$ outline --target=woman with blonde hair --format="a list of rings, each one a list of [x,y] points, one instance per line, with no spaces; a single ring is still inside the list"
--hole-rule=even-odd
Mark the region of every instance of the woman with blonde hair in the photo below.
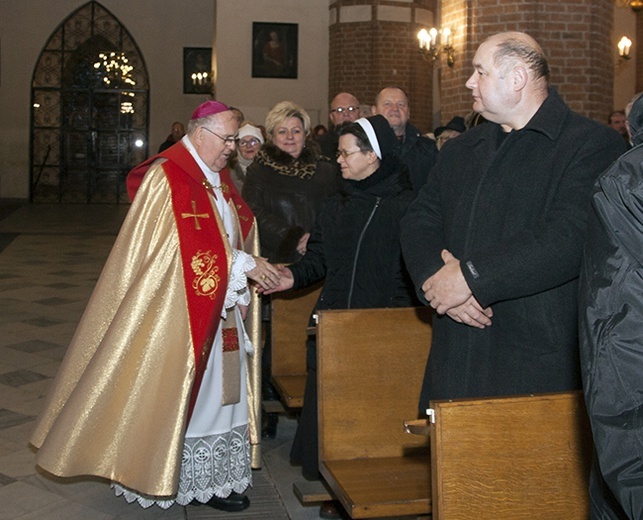
[[[282,101],[272,108],[266,118],[267,141],[247,171],[243,192],[243,196],[254,213],[258,222],[262,253],[272,263],[288,263],[296,261],[305,254],[307,241],[318,211],[327,197],[338,190],[338,180],[335,167],[329,160],[321,156],[319,146],[310,136],[311,124],[310,117],[303,108],[290,101]]]
[[[301,259],[306,252],[307,242],[319,211],[326,199],[337,191],[339,180],[335,167],[328,158],[322,156],[318,145],[310,136],[311,124],[310,117],[303,108],[290,101],[282,101],[271,109],[265,121],[267,140],[247,170],[242,196],[254,213],[258,224],[262,257],[266,257],[272,263],[291,263]],[[264,319],[267,331],[262,357],[263,399],[277,399],[277,394],[270,384],[270,328],[268,299],[264,305]],[[277,414],[264,414],[263,438],[273,438],[276,434]]]

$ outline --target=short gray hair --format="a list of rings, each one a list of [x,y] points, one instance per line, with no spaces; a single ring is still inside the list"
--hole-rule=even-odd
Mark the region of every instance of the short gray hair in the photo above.
[[[525,34],[518,36],[509,36],[503,39],[497,44],[497,48],[494,54],[494,64],[505,73],[514,65],[517,60],[523,61],[534,74],[534,80],[544,79],[546,85],[549,85],[550,77],[550,70],[548,61],[542,49],[534,39]]]

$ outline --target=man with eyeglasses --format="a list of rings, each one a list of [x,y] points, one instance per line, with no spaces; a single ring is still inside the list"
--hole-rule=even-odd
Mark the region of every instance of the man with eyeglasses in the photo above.
[[[397,136],[399,145],[399,154],[409,171],[413,191],[417,193],[427,180],[429,172],[437,159],[437,148],[433,141],[422,135],[420,131],[409,122],[410,108],[407,94],[401,87],[385,87],[377,95],[375,104],[372,108],[374,114],[381,114],[386,118]]]
[[[258,297],[247,285],[250,278],[265,290],[277,286],[279,271],[257,255],[259,243],[253,214],[238,193],[225,166],[236,145],[238,125],[233,112],[221,102],[208,101],[196,107],[183,140],[133,170],[127,180],[132,205],[39,418],[31,442],[40,449],[36,463],[49,472],[62,477],[92,475],[110,479],[117,495],[146,507],[155,504],[164,509],[172,505],[205,504],[223,511],[241,511],[250,505],[243,492],[252,482],[251,466],[260,466],[259,440],[260,394],[255,385],[260,375],[260,355],[253,356],[253,346],[260,342],[260,313]]]
[[[359,102],[355,96],[346,92],[341,92],[334,97],[330,104],[329,117],[331,124],[328,132],[320,136],[316,139],[321,148],[322,155],[329,157],[336,166],[335,160],[338,146],[339,136],[336,128],[344,122],[355,122],[360,116],[360,107]]]

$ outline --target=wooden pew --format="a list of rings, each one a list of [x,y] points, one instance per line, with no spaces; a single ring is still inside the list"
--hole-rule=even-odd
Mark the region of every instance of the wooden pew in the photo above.
[[[289,408],[302,408],[306,373],[306,351],[307,329],[310,316],[321,291],[322,283],[303,289],[294,291],[272,294],[271,301],[271,381],[280,395],[283,404]]]
[[[471,519],[482,520],[588,520],[589,513],[588,481],[592,450],[591,432],[582,395],[578,392],[514,397],[430,402],[434,420],[430,426],[433,520]]]
[[[373,309],[342,311],[321,311],[317,328],[319,415],[320,471],[331,491],[352,518],[432,514],[433,520],[571,520],[588,518],[588,479],[592,448],[591,434],[580,392],[430,402],[433,422],[415,421],[409,429],[422,432],[424,436],[402,433],[404,420],[417,415],[417,405],[431,334],[428,309]]]
[[[353,518],[364,518],[427,513],[431,512],[429,447],[427,438],[406,434],[403,427],[404,420],[418,416],[419,393],[431,339],[430,316],[429,308],[385,309],[320,311],[317,329],[320,472],[334,495]]]

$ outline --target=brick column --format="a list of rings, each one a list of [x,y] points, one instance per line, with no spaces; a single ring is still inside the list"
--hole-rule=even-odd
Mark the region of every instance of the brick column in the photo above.
[[[636,93],[643,91],[643,49],[641,49],[641,45],[643,45],[643,11],[636,11],[636,40],[634,49],[636,65]]]

